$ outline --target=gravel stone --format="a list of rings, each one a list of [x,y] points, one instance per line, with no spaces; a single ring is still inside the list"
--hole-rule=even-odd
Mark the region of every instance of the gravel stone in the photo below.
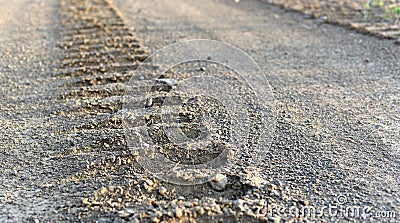
[[[218,190],[216,191],[221,191],[225,189],[228,182],[228,178],[225,175],[221,174],[217,174],[215,178],[211,181],[209,183],[213,189]]]
[[[168,192],[166,188],[164,187],[160,187],[158,191],[158,192],[160,195],[164,195]]]
[[[175,217],[180,218],[183,216],[183,210],[181,208],[177,207],[175,210]]]

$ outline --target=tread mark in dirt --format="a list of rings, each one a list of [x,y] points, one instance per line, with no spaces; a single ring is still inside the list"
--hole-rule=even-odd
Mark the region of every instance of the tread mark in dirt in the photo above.
[[[144,171],[135,161],[136,154],[130,154],[125,151],[126,147],[124,136],[121,132],[121,118],[117,112],[121,107],[125,84],[133,77],[142,85],[152,82],[152,90],[155,94],[151,103],[141,98],[137,98],[138,106],[146,105],[146,109],[152,110],[167,97],[170,86],[159,80],[156,85],[151,80],[156,76],[140,77],[134,77],[134,72],[138,65],[147,58],[147,53],[135,38],[116,9],[106,0],[61,0],[59,9],[61,24],[59,49],[61,49],[61,57],[56,68],[55,77],[61,80],[60,87],[65,88],[66,92],[58,97],[70,107],[56,115],[81,116],[82,123],[65,134],[77,134],[84,139],[91,139],[93,144],[88,147],[80,148],[75,148],[51,157],[56,160],[62,157],[77,156],[94,152],[107,155],[97,163],[88,161],[87,168],[69,178],[61,180],[61,184],[76,181],[96,181],[97,177],[120,178],[125,182],[127,178],[136,180],[123,186],[110,186],[100,181],[98,191],[94,191],[94,197],[83,199],[82,203],[86,208],[78,213],[79,218],[93,216],[102,212],[115,212],[129,206],[134,207],[139,210],[141,206],[147,206],[143,202],[143,197],[156,197],[160,200],[172,200],[179,195],[186,195],[190,197],[198,197],[195,192],[202,194],[208,194],[214,197],[238,198],[244,195],[252,186],[239,182],[238,176],[228,176],[228,183],[225,191],[214,191],[206,184],[189,187],[173,185],[152,180],[153,185],[149,185],[148,175],[144,175]],[[158,115],[141,117],[145,122],[138,122],[137,126],[146,126],[156,134]],[[166,197],[153,190],[157,185],[167,187],[171,191]],[[98,114],[108,113],[105,119]],[[93,130],[93,134],[84,132]],[[167,220],[170,216],[161,216]],[[113,183],[120,184],[120,180]],[[111,198],[117,202],[110,202]]]

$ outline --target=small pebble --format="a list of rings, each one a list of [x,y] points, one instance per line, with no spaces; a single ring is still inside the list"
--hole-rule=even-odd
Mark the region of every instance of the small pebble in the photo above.
[[[153,105],[153,101],[152,98],[149,98],[146,102],[145,106],[147,107],[151,107]]]
[[[118,212],[119,217],[124,218],[126,218],[132,216],[133,214],[124,210]]]
[[[165,78],[167,79],[162,79],[162,82],[170,86],[173,86],[177,84],[179,82],[177,80],[173,79],[169,79]]]
[[[177,207],[175,210],[175,215],[177,218],[181,218],[183,216],[183,212],[181,208]]]
[[[150,180],[146,180],[146,184],[149,186],[151,186],[155,183],[153,181],[149,179]]]
[[[103,187],[100,192],[103,196],[105,193],[107,193],[108,189],[107,191],[107,188]]]
[[[152,217],[151,220],[151,222],[155,222],[156,223],[160,222],[160,219],[157,217]]]
[[[158,191],[160,195],[165,195],[167,193],[167,189],[164,187],[160,187]]]
[[[222,174],[217,174],[215,178],[210,182],[209,182],[211,187],[216,190],[219,191],[221,191],[225,189],[228,182],[228,180],[226,176]]]
[[[300,200],[299,203],[305,206],[309,205],[309,201],[305,200]]]
[[[275,197],[279,197],[280,195],[280,193],[276,190],[271,190],[270,195],[270,196]]]
[[[266,183],[265,182],[263,178],[256,176],[254,178],[253,176],[250,180],[250,184],[253,186],[256,186],[257,187],[262,185]]]

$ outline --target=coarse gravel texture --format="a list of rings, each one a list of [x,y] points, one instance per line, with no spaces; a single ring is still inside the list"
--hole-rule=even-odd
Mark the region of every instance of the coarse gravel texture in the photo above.
[[[96,0],[90,1],[62,0],[58,2],[43,0],[23,0],[10,4],[0,1],[0,10],[6,12],[0,16],[1,39],[0,43],[1,123],[0,150],[1,154],[0,219],[5,222],[59,221],[138,222],[340,222],[362,221],[367,222],[398,221],[399,217],[399,94],[399,48],[390,41],[373,38],[315,20],[309,20],[256,0],[235,2],[226,0],[216,1],[119,1]],[[155,179],[136,162],[137,155],[127,149],[121,118],[122,96],[130,78],[141,83],[154,77],[135,77],[134,69],[148,54],[171,43],[198,38],[216,39],[232,44],[244,50],[261,66],[273,90],[276,101],[277,123],[271,147],[265,148],[266,160],[253,164],[251,156],[234,166],[236,171],[221,173],[212,182],[193,186],[179,186]],[[328,205],[368,208],[367,216],[332,216],[325,212],[310,216],[300,211],[296,216],[290,215],[289,210],[309,210],[303,207],[313,207],[319,210]],[[377,217],[379,210],[397,214],[394,218]],[[164,81],[158,90],[172,87]],[[278,208],[286,208],[286,213],[277,213]],[[145,117],[145,121],[157,121],[152,117]]]

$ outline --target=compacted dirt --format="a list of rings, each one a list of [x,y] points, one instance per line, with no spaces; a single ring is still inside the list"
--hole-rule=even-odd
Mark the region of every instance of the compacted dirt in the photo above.
[[[362,35],[347,29],[330,25],[320,20],[309,20],[298,14],[287,13],[262,1],[189,1],[173,0],[153,1],[63,0],[57,1],[23,0],[11,3],[0,1],[0,80],[1,84],[0,135],[0,222],[88,221],[109,222],[287,222],[395,222],[399,220],[400,121],[399,112],[400,94],[399,47],[391,41]],[[172,184],[154,177],[138,162],[140,155],[125,141],[124,120],[128,119],[123,105],[125,92],[142,94],[147,85],[151,90],[147,98],[133,98],[146,110],[156,111],[168,97],[180,98],[171,91],[177,81],[212,71],[227,82],[240,83],[234,72],[220,70],[218,65],[200,62],[185,64],[181,70],[171,69],[161,76],[157,74],[139,75],[134,71],[150,54],[169,44],[191,39],[215,39],[234,45],[248,53],[263,69],[269,84],[261,82],[252,87],[272,89],[275,126],[267,126],[257,116],[265,112],[246,87],[234,88],[248,97],[245,104],[254,115],[249,126],[251,135],[233,166],[218,174],[211,182],[188,186]],[[220,133],[215,145],[191,154],[170,143],[163,134],[166,127],[161,121],[159,113],[135,113],[134,128],[146,128],[165,156],[175,162],[198,164],[214,158],[229,140],[229,112],[219,102],[210,98],[194,97],[185,104],[179,114],[184,133],[190,138],[201,138],[204,129],[202,117],[208,115],[217,120],[213,125]],[[260,138],[261,151],[252,138],[260,137],[261,127],[272,130]]]

